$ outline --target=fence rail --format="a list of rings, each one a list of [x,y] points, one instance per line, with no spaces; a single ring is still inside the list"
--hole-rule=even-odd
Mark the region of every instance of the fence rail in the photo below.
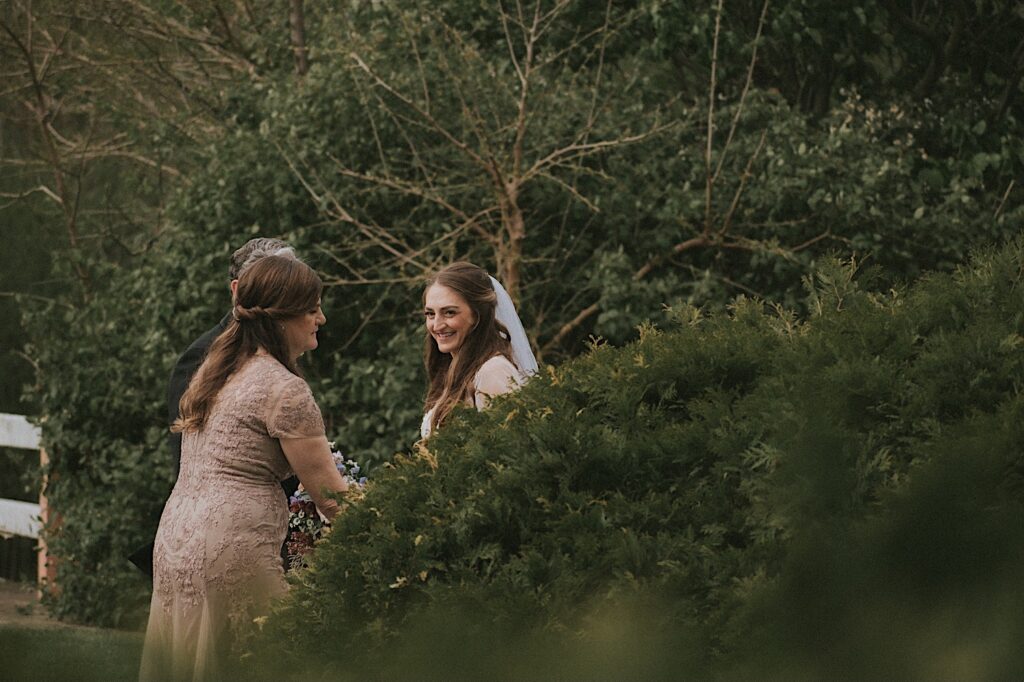
[[[40,429],[29,422],[25,416],[12,414],[0,413],[0,446],[34,450],[40,449]]]
[[[0,498],[0,537],[21,536],[37,539],[39,535],[41,509],[39,504]],[[40,450],[40,431],[37,427],[29,423],[25,416],[0,413],[0,447],[8,447],[31,450]]]
[[[0,537],[21,536],[38,540],[41,523],[40,518],[40,504],[0,498]]]
[[[40,534],[49,514],[45,497],[40,490],[39,504],[28,502],[0,498],[0,537],[7,538],[18,536],[36,540],[36,580],[40,590],[47,584],[51,590],[55,587],[56,567],[54,558],[48,555],[46,543]],[[41,446],[41,436],[40,429],[30,423],[25,416],[12,414],[0,413],[0,447],[7,447],[37,451],[41,467],[48,462],[45,450]]]

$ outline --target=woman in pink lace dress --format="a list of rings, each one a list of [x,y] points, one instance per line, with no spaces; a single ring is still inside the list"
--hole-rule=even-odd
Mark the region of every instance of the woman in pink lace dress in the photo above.
[[[337,503],[326,494],[344,492],[347,485],[333,464],[321,414],[295,363],[299,355],[317,347],[316,329],[326,321],[320,309],[321,282],[309,266],[286,256],[267,256],[245,270],[237,283],[233,321],[213,345],[181,400],[181,417],[172,428],[183,432],[181,471],[161,518],[154,549],[154,588],[140,674],[142,680],[220,680],[235,649],[238,634],[268,609],[269,602],[287,591],[280,551],[287,529],[288,509],[278,481],[295,473],[328,519],[337,512]]]

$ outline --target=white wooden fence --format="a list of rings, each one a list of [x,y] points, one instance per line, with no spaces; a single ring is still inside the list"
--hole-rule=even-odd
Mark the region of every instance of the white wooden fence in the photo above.
[[[40,504],[0,498],[0,537],[22,536],[39,540],[38,572],[37,576],[40,583],[53,572],[48,564],[45,545],[40,537],[40,532],[46,512],[45,498],[40,493]],[[39,451],[40,463],[46,464],[46,455],[40,446],[40,432],[38,428],[29,423],[24,416],[0,413],[0,447],[7,447]]]
[[[0,536],[7,537],[15,535],[38,539],[40,526],[40,504],[0,498]],[[40,436],[38,428],[30,424],[24,416],[0,413],[0,447],[8,447],[32,450],[40,450]]]

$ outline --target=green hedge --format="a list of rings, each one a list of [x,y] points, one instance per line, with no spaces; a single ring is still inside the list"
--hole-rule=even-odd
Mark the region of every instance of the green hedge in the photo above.
[[[41,427],[49,459],[47,494],[52,516],[45,531],[49,554],[57,559],[57,591],[44,593],[50,612],[58,617],[106,626],[143,627],[150,595],[150,583],[126,558],[152,537],[161,508],[171,489],[172,472],[164,419],[166,382],[176,355],[187,343],[184,338],[196,312],[182,311],[177,296],[155,290],[150,284],[161,276],[182,276],[181,269],[165,270],[149,261],[133,269],[104,266],[100,278],[131,303],[112,304],[109,297],[95,297],[78,309],[49,305],[35,309],[26,320],[37,342],[28,349],[41,365],[36,395],[47,408]],[[199,295],[216,301],[211,287],[199,290]],[[220,254],[209,254],[207,265]],[[199,258],[190,265],[199,269]]]
[[[627,665],[637,633],[651,633],[643,674],[657,677],[684,661],[688,670],[727,677],[844,678],[1014,677],[1024,669],[1018,643],[1021,631],[1024,464],[1024,399],[1024,241],[984,255],[954,274],[928,276],[907,291],[875,292],[851,262],[820,269],[807,300],[813,316],[806,322],[748,300],[739,300],[728,315],[703,316],[694,310],[677,310],[672,330],[643,329],[639,341],[621,349],[597,344],[586,356],[548,372],[483,414],[465,410],[422,451],[378,472],[365,498],[344,512],[279,611],[264,626],[269,651],[297,664],[309,663],[312,641],[334,671],[432,676],[449,669],[436,655],[466,638],[481,646],[458,659],[466,677],[497,666],[527,676],[546,669],[583,672],[596,645],[611,637],[612,664]],[[508,649],[539,652],[535,669]]]
[[[521,98],[514,55],[523,50],[518,30],[510,51],[498,4],[447,0],[431,3],[306,3],[310,71],[297,82],[284,31],[237,32],[254,67],[250,78],[219,79],[217,96],[202,98],[207,123],[172,131],[151,119],[120,122],[139,153],[189,172],[151,211],[141,206],[164,194],[136,172],[96,167],[83,187],[80,248],[56,254],[52,283],[34,294],[55,292],[57,303],[21,299],[36,381],[26,394],[40,416],[54,475],[49,499],[64,521],[48,538],[61,563],[54,614],[104,626],[141,623],[149,588],[123,557],[151,531],[170,482],[163,403],[166,379],[176,356],[223,315],[229,304],[224,268],[231,250],[255,234],[284,237],[324,275],[327,324],[306,373],[333,436],[362,463],[374,468],[408,448],[417,433],[424,382],[419,355],[420,270],[389,251],[392,238],[425,265],[466,258],[495,271],[511,252],[496,219],[507,195],[460,148],[494,159],[501,169],[520,165],[512,145]],[[884,282],[912,281],[924,270],[953,270],[971,247],[1015,235],[1024,214],[1020,182],[1024,155],[1017,111],[1000,105],[1003,84],[1017,83],[1012,66],[980,58],[973,48],[1017,45],[1012,21],[980,41],[964,40],[932,98],[911,98],[905,91],[928,62],[915,38],[887,21],[876,3],[840,9],[819,0],[771,2],[753,83],[740,106],[760,1],[724,3],[711,161],[722,166],[708,206],[706,110],[715,18],[713,3],[611,3],[607,19],[585,2],[555,3],[568,13],[535,45],[522,169],[587,142],[601,144],[664,124],[658,134],[533,175],[516,190],[527,234],[522,242],[520,309],[531,336],[552,365],[576,357],[592,334],[618,346],[633,340],[645,319],[665,327],[664,305],[721,309],[741,291],[803,311],[801,280],[831,248],[878,264]],[[649,389],[636,427],[594,443],[593,460],[615,462],[624,502],[595,495],[611,523],[624,523],[646,467],[662,467],[665,477],[692,471],[711,491],[659,492],[663,504],[701,510],[689,553],[751,537],[743,506],[717,496],[749,497],[746,457],[770,460],[777,444],[754,415],[761,378],[782,371],[721,321],[706,321],[693,337],[698,344],[720,324],[726,348],[681,351],[697,368]],[[727,435],[694,449],[672,467],[642,458],[661,447],[640,424],[665,419],[703,444],[702,428]],[[572,370],[584,387],[557,392],[567,409],[598,399],[585,369]],[[727,232],[702,247],[678,252],[708,221]],[[792,87],[791,73],[810,73],[825,55],[838,70]],[[967,36],[990,24],[987,5],[965,14]],[[571,474],[534,465],[541,493]],[[600,432],[617,419],[586,412],[573,422]],[[789,343],[753,312],[765,336],[761,350]],[[758,551],[775,552],[773,518],[758,533]],[[607,395],[609,411],[634,409],[615,386]],[[220,33],[223,22],[199,12],[194,29]],[[604,474],[589,460],[581,479],[600,490]],[[577,553],[614,556],[631,548],[600,545]],[[253,21],[284,16],[266,2],[254,9]],[[399,95],[391,95],[353,58],[354,52]],[[426,110],[460,143],[423,123]],[[539,511],[531,509],[520,535],[533,533]],[[516,534],[494,556],[516,555]],[[649,569],[641,532],[637,570]],[[717,364],[739,362],[723,382]],[[536,405],[555,405],[555,394],[543,394]],[[464,446],[438,444],[442,457]],[[686,577],[700,595],[702,575]],[[439,538],[416,550],[432,555]],[[571,489],[589,506],[591,491]],[[701,419],[678,418],[704,408]],[[365,225],[383,230],[368,240]]]

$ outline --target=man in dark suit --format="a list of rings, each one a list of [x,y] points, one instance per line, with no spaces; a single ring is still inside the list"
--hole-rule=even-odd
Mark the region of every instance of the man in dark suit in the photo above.
[[[231,320],[231,313],[227,313],[214,328],[208,330],[193,342],[177,361],[171,373],[167,392],[168,426],[179,418],[179,403],[192,377],[202,362],[211,344],[226,328]],[[257,238],[249,241],[232,254],[229,269],[229,285],[233,300],[241,272],[258,260],[269,255],[295,255],[291,247],[281,240],[269,238]],[[135,551],[129,558],[143,572],[152,577],[152,556],[154,547],[152,539],[147,545]],[[170,432],[169,441],[174,473],[176,480],[180,469],[182,434]],[[286,496],[294,494],[299,482],[294,476],[280,483]],[[155,526],[153,532],[155,538]]]

